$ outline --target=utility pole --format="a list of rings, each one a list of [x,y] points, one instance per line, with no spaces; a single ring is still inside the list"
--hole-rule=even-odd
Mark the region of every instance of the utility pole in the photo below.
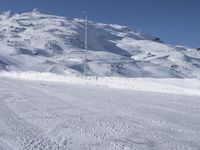
[[[83,72],[84,70],[83,75],[86,76],[87,74],[87,47],[88,33],[88,17],[85,11],[83,11],[83,14],[85,14],[85,45],[84,56],[83,69],[84,69]]]

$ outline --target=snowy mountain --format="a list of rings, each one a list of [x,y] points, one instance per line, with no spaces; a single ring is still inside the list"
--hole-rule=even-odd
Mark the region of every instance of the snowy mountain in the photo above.
[[[0,70],[5,71],[28,71],[51,72],[59,74],[72,74],[81,75],[83,71],[84,31],[84,20],[80,19],[73,19],[73,20],[63,17],[51,15],[34,10],[32,12],[20,14],[13,14],[10,12],[4,12],[0,14]],[[124,26],[98,23],[90,21],[88,23],[88,46],[87,75],[109,76],[132,77],[155,77],[159,78],[172,77],[184,78],[193,77],[200,77],[200,53],[196,50],[183,47],[180,46],[174,47],[164,43],[160,38],[146,35],[138,31],[131,31],[128,27]]]
[[[35,10],[29,13],[15,14],[8,12],[0,13],[0,138],[0,150],[64,150],[68,149],[79,150],[91,149],[100,150],[147,150],[151,149],[158,150],[195,150],[200,148],[200,83],[200,49],[191,49],[181,46],[174,47],[164,43],[160,38],[146,35],[138,31],[132,31],[128,27],[88,21],[88,44],[87,77],[82,78],[83,71],[84,37],[84,20],[78,19],[70,19],[63,17],[50,15]],[[136,78],[124,78],[126,77],[138,77]]]

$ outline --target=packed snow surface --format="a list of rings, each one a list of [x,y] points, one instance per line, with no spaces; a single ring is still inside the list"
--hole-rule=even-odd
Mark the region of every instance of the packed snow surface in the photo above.
[[[148,92],[106,87],[93,86],[89,84],[75,84],[65,83],[54,81],[54,82],[38,80],[23,80],[4,76],[0,78],[0,150],[7,150],[82,150],[86,149],[97,150],[120,150],[124,149],[129,150],[146,150],[150,149],[161,150],[196,150],[200,149],[200,96],[179,95],[166,93]]]

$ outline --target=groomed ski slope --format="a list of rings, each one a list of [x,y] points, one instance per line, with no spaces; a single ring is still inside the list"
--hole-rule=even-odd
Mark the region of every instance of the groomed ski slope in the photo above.
[[[61,77],[55,75],[51,82],[46,74],[33,73],[13,73],[1,74],[0,81],[0,149],[3,150],[87,150],[132,150],[136,149],[141,150],[196,150],[200,149],[200,96],[193,96],[185,94],[174,94],[154,92],[146,92],[141,90],[136,90],[125,88],[113,88],[107,85],[99,84],[101,82],[98,78],[95,83],[93,79],[88,79],[76,78],[80,83],[75,82],[75,77],[67,78],[61,82]],[[187,88],[190,90],[194,89],[198,90],[198,82],[193,82],[191,78],[190,80],[181,80],[187,83],[192,82]],[[182,82],[177,80],[175,87],[181,87]],[[118,79],[111,78],[111,83]],[[169,80],[170,85],[176,81]],[[91,85],[92,81],[97,85]],[[52,73],[47,75],[53,77]],[[109,81],[105,78],[105,83]]]

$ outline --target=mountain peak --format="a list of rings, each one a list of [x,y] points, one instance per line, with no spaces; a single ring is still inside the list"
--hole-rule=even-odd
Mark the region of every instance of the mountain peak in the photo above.
[[[38,13],[45,14],[49,14],[49,12],[39,8],[34,8],[32,11],[32,13]]]
[[[0,20],[8,20],[11,16],[12,18],[13,14],[11,10],[8,11],[4,12],[1,12],[0,15]]]
[[[39,8],[35,8],[31,11],[34,12],[39,12]]]

